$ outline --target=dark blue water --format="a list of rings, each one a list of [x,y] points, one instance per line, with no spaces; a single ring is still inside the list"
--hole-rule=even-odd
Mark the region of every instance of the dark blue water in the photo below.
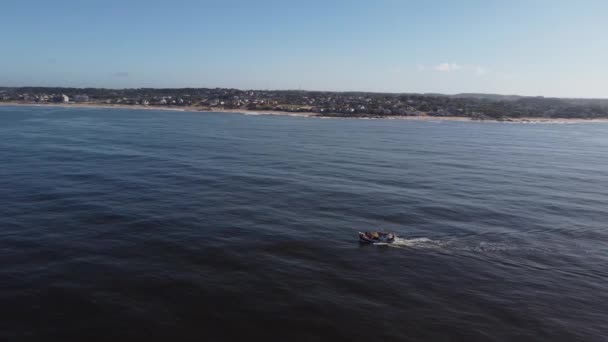
[[[517,124],[309,118],[126,110],[0,107],[0,341],[187,341],[605,341],[608,337],[608,124]],[[355,233],[374,227],[394,231],[402,238],[392,247],[359,246]]]

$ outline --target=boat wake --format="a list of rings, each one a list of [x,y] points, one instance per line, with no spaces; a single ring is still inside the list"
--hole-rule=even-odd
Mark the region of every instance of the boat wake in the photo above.
[[[386,246],[397,248],[435,249],[441,249],[447,253],[463,253],[486,254],[530,253],[546,253],[551,252],[547,249],[541,249],[536,247],[517,244],[489,242],[477,242],[457,240],[434,240],[426,237],[410,238],[404,238],[396,237],[394,243],[376,243],[373,245]]]
[[[408,239],[396,237],[394,242],[388,245],[392,247],[401,248],[439,248],[445,246],[445,242],[430,239],[425,237]]]

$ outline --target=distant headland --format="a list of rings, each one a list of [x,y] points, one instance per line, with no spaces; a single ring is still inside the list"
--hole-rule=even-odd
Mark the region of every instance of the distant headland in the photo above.
[[[479,94],[459,94],[455,95],[400,93],[342,92],[290,90],[245,90],[222,88],[170,88],[166,89],[144,88],[120,89],[36,87],[0,87],[0,104],[50,105],[150,109],[253,113],[262,114],[280,114],[329,117],[428,119],[521,121],[605,121],[608,117],[608,99],[585,99],[534,97],[511,95]]]

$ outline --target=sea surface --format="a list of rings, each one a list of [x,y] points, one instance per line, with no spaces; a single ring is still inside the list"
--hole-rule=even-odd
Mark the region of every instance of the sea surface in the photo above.
[[[348,119],[135,110],[33,107],[0,107],[0,341],[608,341],[608,124],[532,124]],[[363,246],[357,242],[357,231],[379,229],[396,232],[400,239],[392,246]]]

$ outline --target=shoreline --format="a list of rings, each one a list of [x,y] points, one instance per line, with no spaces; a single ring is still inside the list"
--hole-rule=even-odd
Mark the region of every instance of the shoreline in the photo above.
[[[309,117],[318,116],[318,113],[308,112],[295,112],[273,111],[238,109],[208,109],[203,107],[189,106],[177,106],[173,107],[165,106],[136,105],[118,104],[90,103],[36,103],[14,102],[0,102],[0,106],[46,107],[73,108],[87,108],[110,109],[152,110],[186,112],[211,113],[229,113],[249,115],[275,115],[296,116]]]
[[[587,119],[577,118],[547,118],[537,117],[515,118],[507,118],[503,120],[487,119],[475,119],[468,117],[446,116],[439,117],[435,116],[372,116],[366,117],[344,116],[325,116],[318,113],[310,112],[294,112],[263,110],[231,109],[215,109],[192,106],[169,107],[165,106],[134,105],[118,104],[88,103],[72,103],[68,104],[62,103],[36,103],[14,102],[0,102],[0,106],[48,107],[71,108],[125,109],[142,110],[176,111],[181,112],[216,113],[228,113],[246,115],[275,115],[301,117],[312,117],[328,119],[374,119],[397,120],[420,121],[445,121],[478,122],[516,123],[608,123],[608,118]]]

